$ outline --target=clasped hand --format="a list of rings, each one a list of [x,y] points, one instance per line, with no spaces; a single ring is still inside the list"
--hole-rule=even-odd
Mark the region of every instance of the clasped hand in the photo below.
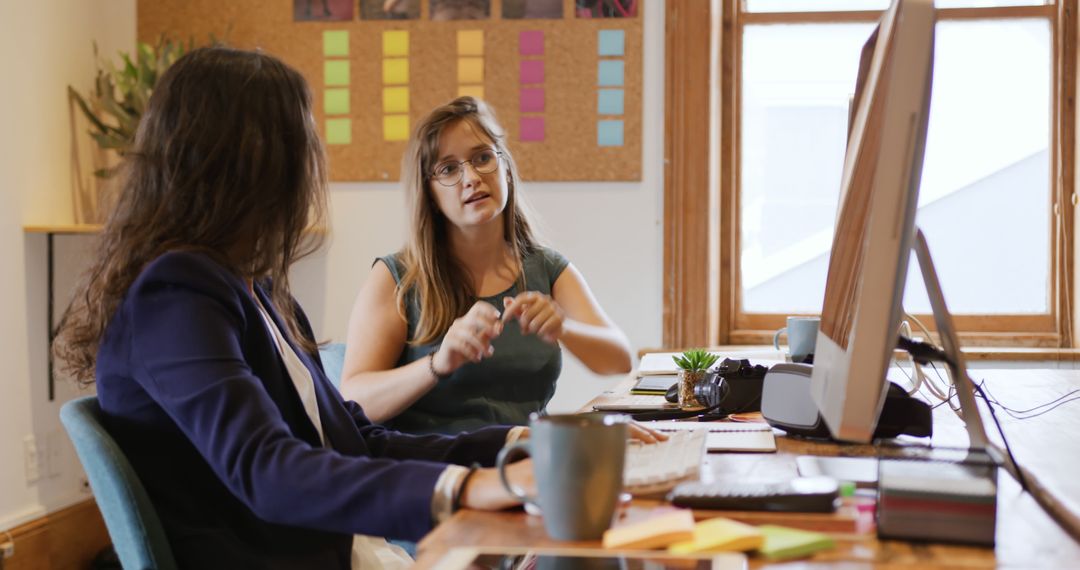
[[[564,312],[550,296],[541,293],[529,291],[503,299],[504,309],[502,314],[492,305],[483,301],[476,302],[465,315],[455,320],[450,327],[433,359],[432,365],[438,375],[448,375],[468,362],[478,362],[494,354],[492,340],[501,334],[505,323],[516,318],[523,334],[534,334],[546,342],[555,344],[563,334]]]

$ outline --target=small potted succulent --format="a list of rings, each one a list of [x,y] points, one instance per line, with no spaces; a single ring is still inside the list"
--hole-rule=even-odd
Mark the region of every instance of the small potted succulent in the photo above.
[[[708,370],[719,359],[719,355],[712,354],[704,349],[691,349],[672,357],[679,369],[678,373],[679,379],[678,401],[680,408],[694,408],[703,406],[695,396],[695,386],[706,378]]]

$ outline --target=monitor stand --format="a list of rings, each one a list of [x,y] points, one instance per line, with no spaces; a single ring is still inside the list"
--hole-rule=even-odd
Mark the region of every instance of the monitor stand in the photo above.
[[[1015,462],[1008,452],[988,439],[974,395],[974,383],[968,373],[951,315],[947,309],[925,236],[916,226],[913,246],[931,304],[943,351],[947,357],[947,363],[961,406],[961,414],[969,436],[969,448],[973,454],[984,452],[988,454],[1031,494],[1042,508],[1076,539],[1080,541],[1080,516],[1071,512],[1048,491],[1032,473]]]

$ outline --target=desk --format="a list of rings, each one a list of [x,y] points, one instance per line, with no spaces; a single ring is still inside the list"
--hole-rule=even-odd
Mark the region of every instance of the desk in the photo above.
[[[858,567],[889,568],[903,567],[932,568],[958,567],[1067,568],[1080,566],[1080,545],[1040,508],[1003,469],[999,477],[997,540],[996,549],[877,540],[873,534],[830,531],[828,515],[821,520],[821,530],[834,535],[838,548],[796,563],[798,568],[834,567],[843,561]],[[1080,513],[1080,402],[1073,402],[1034,419],[1017,420],[998,414],[1018,462],[1040,478],[1041,482],[1073,513]],[[458,546],[597,547],[597,542],[558,542],[547,537],[540,519],[517,510],[491,513],[462,510],[423,539],[419,545],[418,567],[431,567],[449,549]],[[856,456],[875,455],[876,449],[867,445],[810,442],[777,436],[778,454],[710,454],[707,466],[717,476],[731,477],[794,476],[796,455]],[[972,377],[977,383],[985,379],[994,397],[1015,409],[1025,409],[1054,399],[1080,387],[1080,370],[975,370]],[[933,446],[967,446],[967,437],[962,422],[944,405],[935,410]],[[805,527],[810,515],[768,514],[774,523]],[[601,401],[625,394],[632,382],[630,378],[594,400]],[[750,558],[754,568],[792,568],[791,562],[770,564],[759,558]],[[990,415],[984,409],[983,418],[991,438],[1000,441]],[[635,500],[627,509],[646,509],[656,502]],[[725,516],[747,519],[739,514],[721,513]],[[702,518],[720,513],[694,513]]]

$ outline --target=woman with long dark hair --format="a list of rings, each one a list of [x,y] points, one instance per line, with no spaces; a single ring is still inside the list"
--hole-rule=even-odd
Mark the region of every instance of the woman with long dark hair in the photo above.
[[[372,424],[357,404],[343,401],[325,377],[308,320],[289,292],[290,265],[317,246],[320,234],[305,231],[324,218],[326,186],[325,160],[311,114],[311,95],[301,75],[268,55],[217,47],[194,50],[179,60],[162,76],[150,100],[125,165],[125,181],[116,207],[106,224],[95,257],[63,323],[54,350],[77,379],[95,382],[107,427],[131,461],[155,505],[181,568],[347,568],[364,561],[351,555],[354,534],[416,540],[456,506],[496,510],[515,504],[490,468],[499,449],[521,431],[497,426],[457,437],[403,435]],[[387,563],[385,543],[356,541],[369,562]],[[532,486],[529,462],[512,465],[512,478]]]

